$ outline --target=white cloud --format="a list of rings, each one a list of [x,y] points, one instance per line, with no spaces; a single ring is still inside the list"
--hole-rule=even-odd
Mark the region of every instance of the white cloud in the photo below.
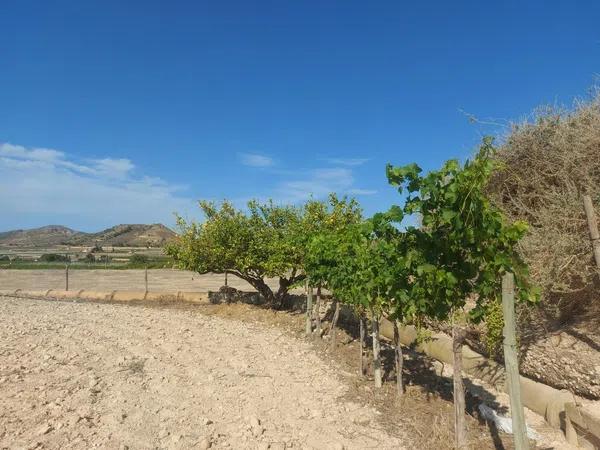
[[[366,189],[357,188],[353,188],[346,191],[351,195],[373,195],[377,194],[378,190]]]
[[[95,170],[99,173],[109,177],[120,178],[126,177],[135,167],[133,163],[130,160],[121,158],[117,159],[107,158],[102,159],[97,159],[92,161]]]
[[[106,158],[77,162],[64,153],[56,150],[36,148],[32,149],[5,143],[0,146],[0,229],[5,229],[56,223],[96,230],[119,223],[148,223],[161,222],[172,225],[174,210],[184,214],[195,211],[194,202],[177,194],[181,187],[172,185],[161,179],[134,174],[134,165],[130,160],[121,158]]]
[[[303,179],[283,182],[276,190],[276,197],[285,202],[291,202],[293,203],[305,200],[311,197],[322,198],[333,192],[344,193],[350,189],[354,182],[352,170],[345,168],[319,168],[301,172],[307,176]]]
[[[43,148],[27,149],[25,147],[8,143],[2,143],[0,146],[0,155],[21,159],[52,162],[64,158],[64,153],[55,150]]]
[[[238,156],[242,164],[247,166],[254,167],[269,167],[274,165],[273,159],[267,156],[259,154],[253,153],[238,153]]]
[[[359,166],[364,164],[369,161],[369,158],[325,158],[324,161],[334,165],[348,166],[352,167],[355,166]]]

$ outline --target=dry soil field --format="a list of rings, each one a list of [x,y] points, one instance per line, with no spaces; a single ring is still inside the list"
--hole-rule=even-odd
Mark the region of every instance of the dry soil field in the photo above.
[[[344,397],[348,388],[338,377],[339,371],[328,365],[312,351],[309,344],[278,329],[180,310],[105,304],[61,302],[0,297],[0,448],[187,448],[272,449],[295,448],[334,449],[403,448],[403,440],[381,429],[374,409]]]
[[[69,275],[69,288],[73,290],[84,289],[101,291],[122,290],[144,290],[144,270],[103,270],[70,270]],[[217,291],[224,283],[224,274],[217,275],[213,274],[201,275],[193,272],[167,269],[148,270],[148,277],[149,291]],[[24,289],[28,290],[65,289],[65,270],[4,270],[0,269],[0,289]],[[243,290],[254,290],[249,284],[235,276],[229,275],[228,280],[228,285]],[[273,286],[277,286],[276,280],[267,280]]]

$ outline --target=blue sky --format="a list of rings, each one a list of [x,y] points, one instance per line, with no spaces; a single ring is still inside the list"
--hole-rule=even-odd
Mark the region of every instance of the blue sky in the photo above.
[[[526,116],[537,104],[571,102],[575,96],[585,96],[600,72],[600,1],[465,2],[241,1],[202,2],[198,1],[45,1],[4,0],[0,12],[0,230],[58,223],[84,230],[95,230],[118,223],[161,222],[172,225],[174,210],[189,218],[198,216],[195,199],[231,199],[240,204],[253,196],[297,203],[312,194],[320,198],[330,190],[357,196],[368,214],[388,208],[399,197],[386,183],[385,163],[403,164],[416,161],[425,168],[435,168],[448,158],[468,156],[484,133],[502,132],[502,128],[470,123],[467,114],[498,123]]]

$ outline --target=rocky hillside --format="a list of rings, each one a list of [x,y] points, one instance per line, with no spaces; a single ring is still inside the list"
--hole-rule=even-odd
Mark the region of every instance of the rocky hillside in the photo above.
[[[17,248],[24,247],[28,248],[33,247],[49,247],[59,245],[69,240],[75,236],[82,233],[63,226],[55,225],[50,225],[39,228],[22,230],[16,230],[0,232],[0,246]]]
[[[63,226],[51,225],[39,228],[24,230],[16,230],[4,232],[0,232],[0,247],[20,248],[49,247],[61,245],[84,246],[115,246],[138,247],[160,247],[175,236],[174,232],[162,224],[121,224],[96,233],[79,232]]]

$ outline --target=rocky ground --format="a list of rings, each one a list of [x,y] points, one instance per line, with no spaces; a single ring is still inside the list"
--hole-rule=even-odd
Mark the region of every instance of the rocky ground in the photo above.
[[[560,389],[567,389],[588,399],[600,399],[600,314],[596,313],[585,317],[580,317],[569,324],[560,324],[551,329],[545,330],[536,338],[522,347],[521,372],[529,377]],[[107,270],[70,270],[69,275],[69,286],[71,290],[111,291],[116,290],[144,290],[144,270]],[[201,275],[192,272],[167,269],[148,270],[149,290],[158,292],[163,291],[218,291],[224,281],[224,274],[207,274]],[[5,289],[41,290],[48,289],[65,289],[65,270],[0,270],[0,288]],[[229,286],[242,290],[253,291],[252,287],[235,276],[228,276]],[[481,342],[472,342],[474,348],[480,352],[485,352],[485,345]],[[271,279],[266,281],[273,287],[277,287],[277,280]],[[294,293],[302,294],[302,289],[295,289]],[[534,320],[538,313],[534,310]]]
[[[259,449],[308,448],[321,449],[414,448],[398,428],[392,433],[380,424],[377,409],[348,398],[348,385],[341,381],[334,366],[326,364],[312,349],[310,344],[279,329],[181,310],[107,304],[73,303],[0,297],[0,448],[202,448]]]
[[[321,339],[304,337],[304,315],[293,311],[279,311],[246,304],[201,304],[136,302],[120,304],[27,299],[0,297],[0,448],[101,448],[326,449],[393,448],[446,450],[453,448],[452,382],[445,369],[424,356],[405,349],[404,373],[405,393],[400,398],[396,391],[392,349],[384,343],[383,354],[386,381],[382,389],[374,389],[369,365],[366,376],[359,376],[359,344],[353,322],[341,323],[335,350],[331,346],[327,334]],[[479,417],[476,409],[482,398],[501,413],[506,410],[507,398],[482,385],[475,396],[467,394],[468,449],[512,449],[512,436],[500,433]],[[541,417],[527,416],[528,423],[541,435],[536,448],[568,449],[560,433],[545,426]],[[330,326],[325,319],[324,331]]]

